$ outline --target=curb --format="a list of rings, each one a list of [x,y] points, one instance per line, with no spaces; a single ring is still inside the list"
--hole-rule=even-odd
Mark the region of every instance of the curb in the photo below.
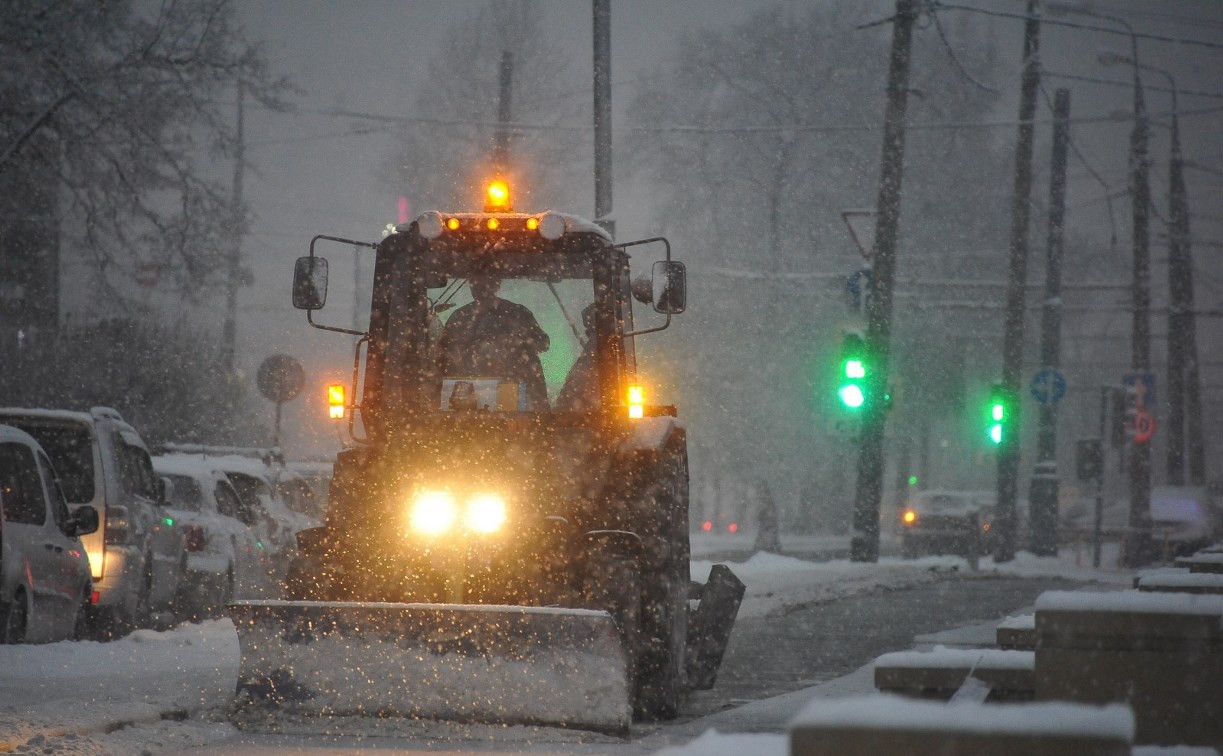
[[[88,714],[75,721],[63,722],[65,709],[48,706],[48,721],[61,720],[55,724],[29,724],[22,722],[8,722],[0,715],[0,753],[7,753],[27,745],[37,745],[45,741],[71,735],[84,736],[111,733],[130,726],[155,723],[167,719],[185,718],[187,711],[179,707],[162,708],[148,704],[134,703],[111,707],[101,712]]]

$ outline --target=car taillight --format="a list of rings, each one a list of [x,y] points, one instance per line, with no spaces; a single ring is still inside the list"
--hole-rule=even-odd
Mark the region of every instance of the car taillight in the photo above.
[[[117,505],[113,505],[106,508],[104,535],[105,544],[113,544],[120,545],[129,543],[132,535],[129,522],[127,508]]]
[[[205,549],[207,542],[207,538],[203,527],[194,525],[189,525],[184,527],[184,538],[186,550],[190,552],[199,552]]]

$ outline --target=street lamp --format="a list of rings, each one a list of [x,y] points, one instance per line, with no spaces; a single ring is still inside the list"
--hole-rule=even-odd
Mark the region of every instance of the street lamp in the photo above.
[[[1149,319],[1150,297],[1149,220],[1150,193],[1148,171],[1149,128],[1141,80],[1137,36],[1129,22],[1122,18],[1098,12],[1082,5],[1062,2],[1050,2],[1043,6],[1051,12],[1081,14],[1113,22],[1124,27],[1130,36],[1134,91],[1133,116],[1129,156],[1133,227],[1133,311],[1131,368],[1134,373],[1147,373],[1150,369],[1150,332]],[[1148,563],[1151,557],[1151,527],[1150,508],[1151,468],[1149,443],[1135,443],[1131,445],[1129,534],[1126,545],[1125,555],[1128,566],[1139,566]]]
[[[1178,88],[1174,77],[1168,70],[1145,64],[1137,64],[1140,68],[1163,75],[1168,81],[1172,97],[1169,175],[1169,282],[1168,393],[1170,403],[1167,472],[1169,485],[1183,485],[1185,481],[1185,425],[1188,424],[1188,462],[1190,484],[1200,486],[1204,481],[1204,455],[1200,411],[1200,383],[1198,368],[1195,318],[1193,312],[1192,258],[1191,254],[1188,209],[1179,129]],[[1103,65],[1123,64],[1134,65],[1133,59],[1111,53],[1103,53],[1098,58]]]

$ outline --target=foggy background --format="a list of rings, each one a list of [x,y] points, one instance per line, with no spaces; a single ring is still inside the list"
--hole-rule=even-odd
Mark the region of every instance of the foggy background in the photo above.
[[[617,241],[666,234],[689,273],[689,310],[666,331],[637,340],[639,371],[653,401],[676,404],[690,431],[695,517],[719,509],[750,518],[747,485],[766,479],[790,530],[847,528],[855,478],[856,444],[835,429],[834,377],[841,326],[855,323],[846,306],[845,279],[865,265],[840,213],[876,205],[890,23],[855,28],[891,16],[893,2],[612,1],[613,177]],[[239,294],[235,357],[253,412],[246,442],[268,443],[274,407],[252,390],[257,365],[272,353],[292,354],[306,366],[307,390],[284,408],[282,443],[290,457],[331,456],[342,443],[336,425],[327,421],[323,387],[351,377],[353,338],[311,329],[288,302],[292,263],[316,233],[377,242],[408,199],[408,220],[429,209],[455,210],[475,207],[490,160],[501,51],[515,54],[511,166],[520,211],[553,208],[593,217],[591,98],[591,8],[569,0],[436,2],[252,0],[235,4],[237,22],[261,47],[271,69],[296,84],[285,113],[245,100],[243,191],[250,219],[240,247],[249,279]],[[1000,378],[1004,291],[1023,21],[945,8],[923,16],[915,30],[893,328],[894,405],[888,422],[886,500],[891,502],[910,474],[929,487],[992,489],[996,467],[981,416],[987,386]],[[1044,24],[1041,30],[1042,91],[1037,112],[1023,383],[1040,367],[1037,346],[1046,243],[1051,103],[1055,88],[1072,90],[1072,120],[1063,283],[1062,365],[1070,390],[1060,407],[1058,449],[1064,501],[1074,500],[1073,440],[1097,434],[1099,386],[1118,382],[1129,366],[1131,252],[1127,157],[1133,92],[1129,67],[1101,65],[1101,51],[1129,55],[1129,37]],[[1223,264],[1223,49],[1139,40],[1140,61],[1172,72],[1177,82],[1188,189],[1208,474],[1216,480],[1223,419]],[[120,298],[148,318],[219,334],[226,291],[214,282],[186,297],[167,274],[102,297],[91,281],[95,260],[60,248],[60,318],[81,322],[114,315]],[[1166,421],[1167,189],[1170,99],[1162,75],[1142,72],[1151,117],[1152,361],[1159,389],[1159,421]],[[1079,5],[1126,18],[1138,32],[1223,42],[1223,5],[1213,0],[1120,1]],[[318,321],[363,329],[372,271],[371,255],[332,247],[329,300]],[[1035,454],[1036,407],[1024,390],[1023,497]],[[973,8],[1023,14],[1020,0],[968,0]],[[1111,21],[1044,9],[1046,17],[1108,27]],[[1153,449],[1154,481],[1163,480],[1165,437],[1157,434]],[[206,168],[228,182],[233,162],[216,161]],[[235,111],[236,92],[218,94],[220,112]],[[645,273],[653,259],[636,254],[634,272]],[[1115,288],[1075,289],[1090,281]]]

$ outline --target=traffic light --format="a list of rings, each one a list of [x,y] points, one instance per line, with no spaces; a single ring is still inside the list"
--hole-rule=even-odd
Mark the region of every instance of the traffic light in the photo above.
[[[1015,408],[1013,399],[1009,391],[1001,384],[992,384],[990,388],[986,418],[987,436],[990,442],[996,445],[1001,445],[1013,431],[1015,420]]]
[[[840,402],[847,410],[858,411],[863,407],[867,398],[868,373],[871,366],[866,353],[865,343],[860,335],[853,333],[848,333],[843,336],[841,350],[840,369],[838,375],[837,395]]]

